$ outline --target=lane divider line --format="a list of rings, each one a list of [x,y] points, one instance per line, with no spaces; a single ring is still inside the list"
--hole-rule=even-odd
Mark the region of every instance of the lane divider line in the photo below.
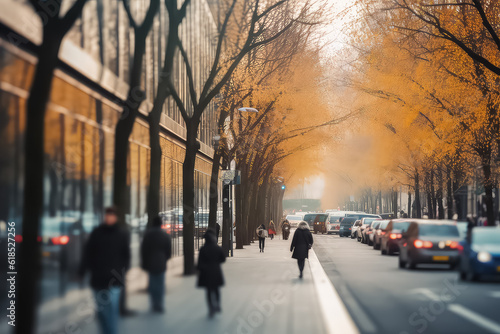
[[[359,334],[359,331],[349,313],[338,293],[324,270],[313,249],[311,249],[309,253],[309,261],[310,268],[323,317],[328,333],[332,334],[336,333],[343,334]]]
[[[500,334],[500,325],[489,319],[459,304],[448,304],[448,310],[455,313],[472,322],[478,326],[483,328],[491,332],[491,333]]]

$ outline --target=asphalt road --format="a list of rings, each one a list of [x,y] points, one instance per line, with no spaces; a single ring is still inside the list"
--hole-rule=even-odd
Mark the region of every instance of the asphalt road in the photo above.
[[[459,280],[457,272],[449,270],[447,266],[431,266],[419,267],[415,270],[398,269],[398,256],[383,256],[373,248],[349,238],[340,238],[335,235],[314,235],[314,249],[324,269],[340,295],[361,333],[405,334],[416,333],[450,333],[457,334],[500,333],[500,281],[463,282]]]

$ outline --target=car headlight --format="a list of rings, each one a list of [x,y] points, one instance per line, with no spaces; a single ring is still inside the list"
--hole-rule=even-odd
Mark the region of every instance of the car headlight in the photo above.
[[[483,251],[482,251],[477,254],[477,261],[485,263],[491,261],[492,257],[490,253]]]

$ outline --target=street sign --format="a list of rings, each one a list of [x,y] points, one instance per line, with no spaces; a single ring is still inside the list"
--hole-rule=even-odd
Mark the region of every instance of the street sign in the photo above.
[[[222,170],[221,177],[221,179],[225,181],[227,180],[232,181],[234,178],[236,174],[235,170]]]

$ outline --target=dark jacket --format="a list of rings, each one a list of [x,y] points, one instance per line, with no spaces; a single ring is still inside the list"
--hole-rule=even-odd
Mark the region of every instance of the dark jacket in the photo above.
[[[93,230],[85,246],[82,263],[80,269],[80,274],[83,275],[88,268],[91,274],[91,287],[95,289],[105,289],[111,286],[123,286],[126,272],[129,268],[130,264],[130,237],[128,232],[116,224],[110,226],[102,224]]]
[[[171,256],[171,239],[169,235],[159,227],[153,227],[147,230],[144,236],[141,246],[141,266],[143,269],[151,274],[158,274],[167,270],[167,261]]]
[[[224,285],[224,279],[221,267],[221,263],[225,262],[225,255],[221,247],[216,244],[215,240],[207,239],[205,245],[200,249],[199,254],[197,268],[199,272],[197,287],[218,287]]]
[[[311,233],[308,227],[306,228],[301,228],[299,224],[299,228],[295,231],[291,245],[290,249],[293,253],[292,258],[299,259],[303,259],[308,258],[308,253],[309,249],[308,245],[312,246],[313,242],[313,238]]]

